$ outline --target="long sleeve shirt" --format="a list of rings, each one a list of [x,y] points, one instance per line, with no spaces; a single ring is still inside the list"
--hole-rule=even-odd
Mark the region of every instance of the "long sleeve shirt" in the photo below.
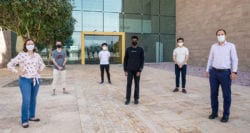
[[[143,48],[139,47],[133,48],[135,47],[128,47],[126,50],[124,60],[124,70],[125,72],[130,71],[134,71],[141,72],[143,70],[144,64],[144,52]]]
[[[225,42],[224,45],[220,45],[217,43],[212,45],[211,47],[209,56],[206,70],[208,73],[210,68],[211,69],[213,67],[217,69],[230,69],[234,72],[237,72],[238,68],[238,58],[236,49],[234,44],[233,44],[229,42]]]
[[[32,58],[28,53],[24,52],[21,52],[23,53],[20,53],[7,64],[7,68],[11,71],[16,73],[19,71],[16,69],[16,65],[19,64],[19,70],[23,72],[24,74],[19,76],[21,76],[27,78],[40,78],[40,73],[39,75],[38,71],[42,71],[45,67],[44,63],[42,59],[39,54],[35,53],[34,52],[34,56]]]

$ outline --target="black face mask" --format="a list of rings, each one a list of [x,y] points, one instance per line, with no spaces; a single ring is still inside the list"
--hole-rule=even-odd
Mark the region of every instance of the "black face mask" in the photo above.
[[[136,41],[132,41],[132,45],[135,46],[137,45],[137,42]]]
[[[57,45],[56,44],[57,48],[61,48],[63,46],[61,45]]]

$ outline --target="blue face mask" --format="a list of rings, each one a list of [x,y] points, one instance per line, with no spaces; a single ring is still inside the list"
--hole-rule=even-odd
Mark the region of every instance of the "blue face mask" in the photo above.
[[[217,37],[218,41],[220,42],[224,42],[225,40],[225,35],[220,35],[218,36]]]

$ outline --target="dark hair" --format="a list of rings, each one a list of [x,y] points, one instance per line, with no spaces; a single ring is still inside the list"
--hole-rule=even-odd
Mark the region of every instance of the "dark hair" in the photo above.
[[[138,36],[132,36],[131,39],[135,39],[139,40]]]
[[[24,44],[23,47],[23,51],[26,52],[28,51],[26,47],[26,45],[28,41],[32,41],[34,44],[35,46],[35,43],[33,39],[27,39]],[[36,52],[36,48],[35,49],[34,47],[33,52]]]
[[[222,31],[226,34],[225,35],[227,34],[225,30],[224,29],[220,29],[216,31],[216,35],[217,35],[219,31]]]
[[[178,37],[177,42],[181,40],[184,42],[184,38],[179,38]]]
[[[102,43],[102,48],[104,45],[107,46],[107,43]]]

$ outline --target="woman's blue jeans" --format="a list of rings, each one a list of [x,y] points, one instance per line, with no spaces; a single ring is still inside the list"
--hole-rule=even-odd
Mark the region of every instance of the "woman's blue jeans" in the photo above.
[[[22,97],[21,117],[22,123],[24,123],[28,122],[30,118],[34,118],[35,117],[36,107],[36,99],[39,88],[40,85],[37,82],[34,86],[33,82],[33,78],[28,79],[30,78],[19,77],[19,86],[21,91]],[[39,78],[39,82],[40,84],[40,80]]]

